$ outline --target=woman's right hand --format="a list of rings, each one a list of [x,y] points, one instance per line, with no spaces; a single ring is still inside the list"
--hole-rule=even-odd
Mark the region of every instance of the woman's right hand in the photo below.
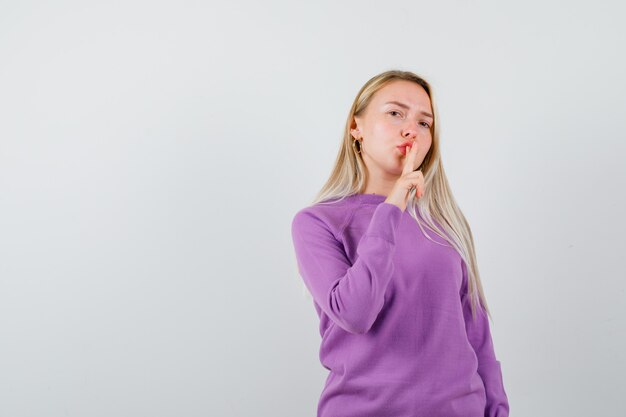
[[[407,198],[412,188],[416,188],[416,198],[422,197],[424,193],[425,182],[423,174],[420,170],[415,170],[415,164],[417,153],[417,146],[414,141],[411,148],[407,149],[405,161],[402,173],[396,182],[385,202],[393,204],[397,206],[403,211],[405,211],[407,204]]]

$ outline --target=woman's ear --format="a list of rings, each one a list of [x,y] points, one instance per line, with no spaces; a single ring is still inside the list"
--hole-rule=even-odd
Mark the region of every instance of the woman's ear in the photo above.
[[[358,140],[361,136],[361,133],[359,127],[359,122],[356,117],[353,118],[353,122],[352,122],[350,131],[353,138]]]

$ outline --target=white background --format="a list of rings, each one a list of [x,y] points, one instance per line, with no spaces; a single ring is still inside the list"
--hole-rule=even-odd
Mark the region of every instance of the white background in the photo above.
[[[493,317],[492,334],[513,416],[621,416],[626,368],[625,243],[626,82],[624,7],[620,2],[554,1],[411,1],[383,2],[345,1],[287,2],[113,1],[0,2],[0,416],[313,416],[327,371],[319,364],[318,318],[298,276],[290,233],[292,215],[310,202],[331,171],[348,111],[359,88],[373,75],[389,69],[412,70],[432,82],[439,105],[443,161],[452,189],[472,227],[483,284]]]

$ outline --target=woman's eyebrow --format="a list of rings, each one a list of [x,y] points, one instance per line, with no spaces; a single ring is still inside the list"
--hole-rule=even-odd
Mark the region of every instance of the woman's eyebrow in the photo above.
[[[410,108],[409,106],[403,103],[396,101],[390,101],[385,103],[386,104],[394,104],[407,110],[411,109]],[[420,113],[431,118],[433,118],[433,115],[430,113],[422,110]]]

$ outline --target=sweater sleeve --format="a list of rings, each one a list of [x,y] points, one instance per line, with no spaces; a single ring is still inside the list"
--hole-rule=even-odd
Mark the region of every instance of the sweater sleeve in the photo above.
[[[323,312],[336,324],[350,333],[363,334],[371,328],[384,304],[384,294],[394,271],[392,256],[395,249],[396,231],[400,222],[402,211],[399,207],[390,203],[382,202],[377,206],[356,250],[358,257],[353,265],[348,259],[342,243],[336,238],[326,223],[311,211],[306,210],[298,212],[292,222],[292,235],[299,272],[312,296]]]
[[[471,304],[469,296],[467,292],[467,279],[468,277],[465,262],[462,261],[463,267],[463,282],[462,299],[463,311],[468,339],[476,354],[478,361],[478,373],[483,381],[485,387],[486,397],[486,405],[484,417],[509,417],[509,403],[504,387],[500,361],[496,359],[492,338],[489,325],[488,317],[482,304],[477,305],[476,317],[473,320],[471,309]]]

